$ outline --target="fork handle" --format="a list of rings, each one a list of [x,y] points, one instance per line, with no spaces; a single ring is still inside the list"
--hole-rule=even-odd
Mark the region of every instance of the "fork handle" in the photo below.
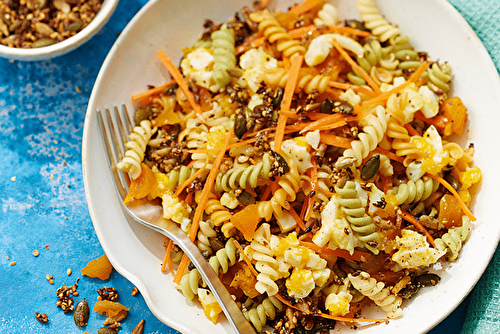
[[[237,333],[244,334],[250,333],[255,334],[256,332],[254,328],[246,318],[230,294],[227,289],[208,263],[198,248],[180,228],[176,225],[168,222],[161,218],[157,225],[161,227],[158,231],[171,239],[182,249],[192,262],[208,285],[210,289],[214,294],[227,318]]]

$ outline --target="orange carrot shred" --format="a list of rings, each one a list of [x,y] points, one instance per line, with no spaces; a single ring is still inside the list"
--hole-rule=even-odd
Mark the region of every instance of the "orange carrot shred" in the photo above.
[[[259,276],[258,275],[258,273],[253,266],[250,259],[248,257],[245,253],[243,248],[239,243],[237,240],[233,239],[233,242],[238,250],[239,250],[241,255],[243,259],[247,264],[250,269],[250,270],[255,277]]]
[[[180,195],[184,189],[186,187],[191,183],[204,171],[206,166],[207,166],[209,160],[207,155],[207,157],[206,161],[203,167],[197,171],[190,177],[180,184],[174,191],[174,192],[176,195]]]
[[[374,150],[374,152],[379,153],[385,155],[390,159],[394,161],[397,161],[403,164],[404,158],[400,156],[398,156],[392,152],[381,148],[380,147],[376,147]]]
[[[232,128],[226,137],[224,145],[220,150],[214,162],[211,170],[207,178],[199,200],[198,205],[195,211],[193,218],[191,227],[188,235],[191,240],[194,241],[199,227],[200,220],[204,211],[212,187],[226,151],[230,140],[233,134],[233,130]],[[187,266],[189,265],[190,261],[186,254],[184,254],[179,265],[178,269],[174,278],[174,283],[179,284],[182,277]]]
[[[173,241],[165,237],[165,239],[169,241],[168,242],[165,252],[165,254],[164,259],[161,267],[161,271],[163,271],[165,270],[166,266],[168,266],[170,273],[174,273],[171,257],[170,255],[174,245]]]
[[[420,135],[411,125],[407,123],[407,124],[404,125],[405,128],[411,136],[416,136],[414,135],[420,136]]]
[[[378,86],[364,70],[359,66],[339,44],[336,39],[332,39],[333,45],[345,60],[352,66],[355,71],[357,71],[370,86],[376,93],[381,93],[380,89]]]
[[[301,245],[311,249],[316,252],[330,255],[334,255],[345,259],[352,260],[359,262],[365,262],[371,257],[371,253],[364,252],[362,251],[354,250],[352,256],[348,250],[338,248],[336,249],[332,249],[328,247],[321,247],[312,242],[303,241],[299,241]]]
[[[375,92],[364,87],[346,83],[337,82],[333,81],[329,81],[328,85],[331,87],[346,90],[351,89],[355,92],[360,93],[367,95],[371,97],[376,97],[377,94]]]
[[[329,32],[333,32],[358,36],[363,37],[367,37],[371,35],[371,32],[363,31],[358,29],[347,27],[331,25],[323,26],[309,25],[287,31],[292,38],[297,39],[311,34],[315,32],[322,33]]]
[[[417,218],[416,218],[411,214],[403,210],[402,211],[402,215],[403,219],[409,222],[414,225],[414,226],[425,234],[430,244],[435,248],[435,244],[434,239],[427,229],[419,222]]]
[[[347,138],[331,134],[327,134],[320,132],[320,141],[328,145],[347,149],[351,148],[351,144],[352,140]]]
[[[464,212],[469,218],[472,222],[477,220],[472,213],[465,203],[463,201],[460,196],[452,186],[445,180],[439,176],[437,175],[433,175],[428,173],[426,174],[437,180],[448,190],[452,193],[452,194],[457,200],[462,208]]]
[[[306,311],[306,314],[322,317],[335,320],[347,322],[369,322],[380,323],[388,321],[388,319],[373,319],[353,318],[349,318],[337,316],[333,316],[328,314],[322,313],[307,313]],[[291,308],[304,312],[304,310],[299,308],[296,306],[291,304],[290,301],[285,298],[278,293],[274,295],[274,296],[284,304]]]
[[[323,0],[304,0],[303,2],[291,8],[289,11],[290,14],[301,15],[309,11],[315,7],[321,4]]]
[[[289,77],[287,83],[286,83],[280,110],[285,112],[289,111],[292,100],[299,75],[299,72],[302,65],[303,59],[303,55],[296,55],[291,60],[291,67],[289,73]],[[274,150],[279,154],[281,150],[281,144],[283,140],[287,119],[288,117],[280,113],[276,130]]]
[[[293,208],[294,207],[290,207],[290,208],[289,212],[296,222],[297,224],[303,231],[306,230],[306,227],[303,220],[302,220]]]
[[[163,92],[164,89],[168,86],[175,83],[175,80],[173,80],[169,82],[157,87],[152,88],[144,92],[135,95],[131,97],[131,101],[138,101],[159,93]]]
[[[173,64],[171,60],[163,50],[161,50],[156,53],[157,56],[165,66],[181,89],[193,109],[196,113],[201,114],[202,110],[200,106],[196,101],[192,93],[189,89],[188,85],[185,79],[182,75],[178,68]]]
[[[313,208],[314,204],[314,199],[316,195],[316,191],[318,179],[318,172],[316,163],[314,158],[310,158],[313,165],[314,166],[308,170],[310,170],[311,178],[311,191],[309,195],[308,207],[307,208],[305,213],[304,220],[307,221],[309,220],[312,213]]]

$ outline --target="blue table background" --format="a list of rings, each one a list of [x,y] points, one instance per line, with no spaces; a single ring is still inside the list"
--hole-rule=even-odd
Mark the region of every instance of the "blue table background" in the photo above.
[[[98,35],[78,49],[66,55],[52,60],[39,62],[23,62],[0,59],[0,218],[0,333],[97,333],[105,318],[92,311],[87,327],[81,328],[75,327],[72,313],[64,314],[56,305],[56,289],[63,285],[72,285],[80,278],[76,301],[86,297],[91,308],[97,299],[96,289],[106,286],[115,287],[120,295],[118,301],[130,308],[129,315],[122,323],[122,333],[130,333],[141,319],[145,319],[145,333],[178,333],[154,318],[140,295],[132,296],[133,284],[114,271],[107,282],[82,276],[79,271],[89,261],[103,254],[89,216],[83,187],[81,149],[84,116],[94,82],[107,53],[126,24],[147,1],[143,0],[121,0],[113,16]],[[500,5],[485,0],[470,2],[458,0],[450,0],[473,27],[490,52],[498,69],[500,62],[497,43],[500,29]],[[472,320],[467,316],[468,306],[474,298],[484,298],[485,278],[499,274],[490,266],[478,286],[450,316],[429,333],[460,333],[468,317],[479,334],[481,320],[476,311]],[[35,319],[34,312],[46,313],[51,321],[47,324],[41,324]],[[483,4],[496,8],[485,15]],[[45,275],[54,275],[53,286],[46,280]],[[493,29],[497,32],[496,37],[484,32]],[[31,255],[35,248],[40,253],[38,257]],[[493,262],[500,261],[498,249]],[[69,277],[66,272],[69,267],[73,272]],[[470,324],[465,332],[472,333]],[[478,20],[478,15],[486,16]]]

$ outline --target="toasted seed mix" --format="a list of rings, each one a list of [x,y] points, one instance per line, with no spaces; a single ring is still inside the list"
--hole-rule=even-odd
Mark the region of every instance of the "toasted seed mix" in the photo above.
[[[48,317],[45,313],[41,314],[37,312],[35,312],[35,316],[37,320],[41,323],[48,323],[49,321]]]
[[[116,288],[110,287],[103,287],[105,288],[101,288],[97,289],[98,296],[98,300],[106,300],[113,301],[117,299],[118,298],[118,294],[115,289]]]
[[[35,250],[32,251],[32,255],[36,257],[39,255],[39,251],[35,249]]]
[[[64,40],[74,35],[87,26],[94,18],[96,14],[100,9],[102,4],[102,0],[0,0],[0,43],[9,47],[24,48],[44,47]]]
[[[76,296],[79,294],[76,292],[78,285],[79,278],[74,285],[70,286],[69,287],[64,284],[56,291],[56,294],[58,299],[56,303],[56,306],[61,308],[64,312],[65,313],[67,313],[73,310],[75,306],[74,303],[72,296]]]
[[[135,286],[132,290],[132,296],[136,296],[139,292],[138,288],[136,287]]]

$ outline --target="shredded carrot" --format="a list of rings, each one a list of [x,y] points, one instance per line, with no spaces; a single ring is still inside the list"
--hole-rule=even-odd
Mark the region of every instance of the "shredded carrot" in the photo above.
[[[374,150],[374,152],[385,155],[391,160],[401,162],[399,163],[403,163],[404,159],[403,157],[399,156],[398,156],[392,152],[381,148],[380,147],[376,147]]]
[[[380,94],[381,92],[379,87],[364,70],[359,66],[339,44],[336,39],[332,39],[333,45],[345,60],[352,66],[355,71],[359,73],[368,84],[376,93]]]
[[[139,107],[143,107],[152,103],[154,99],[154,96],[150,96],[148,97],[147,97],[143,99],[139,102]]]
[[[311,34],[315,32],[321,33],[330,32],[334,32],[343,34],[352,35],[363,37],[367,37],[371,35],[371,32],[363,31],[358,29],[347,27],[330,25],[322,26],[309,25],[287,31],[292,38],[297,39]]]
[[[443,131],[446,125],[447,119],[443,115],[439,115],[439,114],[431,118],[427,118],[419,111],[418,111],[414,114],[414,118],[434,126],[438,131]]]
[[[331,87],[346,90],[351,89],[355,92],[360,93],[367,95],[371,97],[376,97],[377,93],[362,86],[355,85],[351,84],[338,82],[334,81],[329,81],[328,85]]]
[[[430,244],[435,248],[435,244],[434,239],[427,229],[419,222],[417,218],[416,218],[411,214],[403,210],[402,209],[402,213],[403,219],[409,222],[415,226],[418,229],[425,234]]]
[[[290,208],[289,212],[296,222],[297,224],[303,231],[306,230],[306,227],[303,220],[302,220],[293,208],[294,207],[290,207]]]
[[[188,193],[185,198],[185,200],[184,200],[187,205],[190,206],[192,205],[193,196],[194,192],[192,191],[193,192],[188,192]]]
[[[194,181],[205,169],[209,161],[208,155],[205,163],[203,167],[197,171],[190,177],[180,184],[174,191],[174,192],[176,195],[180,195],[184,189],[186,187]]]
[[[333,123],[341,121],[345,118],[345,115],[338,113],[334,113],[336,114],[327,115],[313,122],[311,122],[300,131],[300,133],[302,133],[315,130],[324,125],[330,125]]]
[[[309,11],[315,7],[320,5],[324,1],[322,0],[304,0],[303,2],[291,8],[289,11],[290,14],[294,14],[299,16]]]
[[[288,300],[278,293],[274,295],[274,296],[284,304],[289,307],[297,310],[301,312],[303,312],[309,315],[317,316],[334,320],[346,322],[369,322],[380,323],[388,321],[388,319],[373,319],[353,318],[349,318],[337,316],[332,316],[328,314],[324,313],[313,313],[307,312],[309,311],[304,312],[304,310],[296,306],[291,304]]]
[[[420,135],[417,130],[414,129],[411,125],[407,123],[407,124],[404,125],[405,128],[411,136],[420,136]]]
[[[457,200],[462,208],[464,212],[469,218],[472,222],[477,220],[472,213],[468,207],[461,198],[460,196],[452,186],[445,180],[439,176],[438,175],[434,175],[427,173],[429,176],[437,180],[448,190],[452,193],[452,194]]]
[[[381,323],[389,321],[388,319],[377,319],[357,318],[350,318],[337,316],[333,316],[325,313],[321,313],[318,315],[324,318],[331,319],[344,322],[366,322]]]
[[[254,38],[256,37],[251,38],[247,41],[237,47],[235,51],[236,55],[239,55],[251,49],[264,45],[265,41],[265,37],[261,36],[257,38]]]
[[[331,134],[326,134],[322,132],[320,132],[320,141],[328,145],[343,148],[351,148],[351,144],[352,140],[347,138]]]
[[[178,68],[173,64],[171,60],[163,50],[161,50],[156,53],[157,56],[165,66],[181,89],[193,109],[196,113],[201,114],[202,110],[200,106],[196,101],[192,93],[189,89],[188,85],[185,79],[182,75]]]
[[[250,270],[255,277],[259,276],[258,275],[258,273],[255,269],[251,262],[251,261],[245,253],[243,248],[236,239],[233,239],[233,242],[237,249],[239,250],[243,260],[245,261],[250,269]]]
[[[299,241],[301,245],[302,245],[318,253],[337,256],[342,258],[359,262],[366,262],[371,257],[371,253],[354,250],[352,256],[349,251],[342,249],[338,248],[336,249],[332,249],[328,247],[321,247],[312,242],[303,241]]]
[[[259,6],[260,9],[265,9],[270,1],[271,0],[261,0]]]
[[[175,80],[173,80],[158,87],[152,88],[142,93],[137,94],[131,97],[131,101],[138,101],[159,93],[163,92],[164,89],[168,86],[175,83]]]
[[[198,231],[200,220],[204,211],[207,202],[214,182],[217,174],[218,174],[220,165],[227,149],[230,140],[233,134],[233,130],[232,128],[226,137],[224,145],[220,150],[214,162],[211,170],[207,178],[199,200],[198,205],[195,211],[188,236],[194,242],[196,235]],[[174,278],[174,283],[179,284],[184,272],[188,265],[189,265],[190,261],[186,254],[184,254],[179,265],[178,269]]]
[[[317,187],[318,179],[318,172],[316,163],[314,158],[312,156],[311,160],[313,167],[309,168],[311,179],[310,184],[311,182],[311,190],[309,196],[308,205],[306,211],[305,210],[304,220],[307,221],[309,220],[312,213],[313,208],[314,204],[314,199],[316,196]]]
[[[289,73],[289,77],[285,86],[283,97],[280,109],[281,111],[288,112],[290,108],[296,85],[298,80],[300,68],[301,68],[303,60],[303,55],[296,55],[291,60],[291,67]],[[280,114],[278,120],[275,137],[275,143],[274,150],[279,154],[281,150],[281,145],[284,136],[287,119],[289,117]]]
[[[170,255],[174,245],[173,241],[165,237],[165,239],[169,241],[168,242],[165,252],[165,254],[164,259],[161,267],[161,271],[164,271],[166,267],[167,266],[168,266],[170,273],[174,273],[174,271]]]
[[[304,200],[299,217],[303,220],[304,220],[305,216],[305,214],[309,205],[310,197],[311,196],[307,195]]]

